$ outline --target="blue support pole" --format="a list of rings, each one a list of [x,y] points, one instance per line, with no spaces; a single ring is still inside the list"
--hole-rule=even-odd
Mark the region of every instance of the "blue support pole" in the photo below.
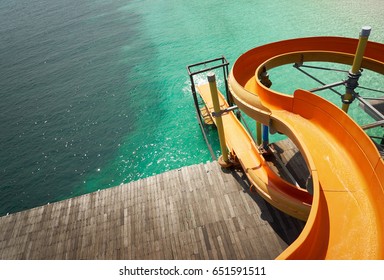
[[[266,149],[268,148],[269,142],[269,127],[265,125],[263,125],[262,134],[263,148]]]

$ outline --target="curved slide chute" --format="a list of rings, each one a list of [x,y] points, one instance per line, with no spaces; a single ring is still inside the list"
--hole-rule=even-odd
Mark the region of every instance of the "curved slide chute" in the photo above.
[[[313,187],[313,199],[307,222],[300,236],[277,259],[384,259],[384,162],[374,144],[362,129],[343,111],[328,101],[308,91],[297,89],[293,95],[281,94],[264,86],[259,79],[264,71],[285,64],[312,61],[325,61],[352,65],[358,40],[338,37],[312,37],[277,42],[255,48],[241,55],[235,63],[229,77],[229,88],[235,102],[241,110],[254,119],[289,137],[296,145],[304,157],[312,177]],[[280,209],[290,214],[291,206],[304,216],[305,208],[307,196],[292,190],[295,188],[278,181],[271,175],[264,178],[256,177],[260,174],[247,172],[248,177],[252,181],[267,200]],[[368,42],[361,67],[384,74],[384,44]],[[254,170],[249,161],[245,159],[242,164],[245,171]],[[283,198],[288,208],[280,207]]]

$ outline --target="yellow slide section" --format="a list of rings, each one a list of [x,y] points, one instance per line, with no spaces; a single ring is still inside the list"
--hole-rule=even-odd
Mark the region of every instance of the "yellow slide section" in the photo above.
[[[314,192],[312,205],[306,225],[298,239],[280,255],[278,259],[384,259],[384,162],[375,146],[362,129],[343,111],[326,100],[307,91],[297,89],[293,96],[278,93],[262,85],[258,79],[264,71],[284,64],[311,61],[328,61],[352,65],[358,41],[353,39],[334,37],[313,37],[276,42],[253,49],[240,56],[233,66],[229,79],[229,87],[234,100],[238,107],[254,119],[267,125],[291,138],[304,156],[312,176]],[[238,125],[234,121],[229,128],[224,124],[226,137],[230,134],[236,134],[230,140],[243,166],[258,187],[272,204],[277,196],[277,208],[282,202],[290,207],[303,214],[307,204],[306,195],[298,195],[294,187],[279,181],[271,175],[261,159],[257,157],[257,151],[253,151],[253,143],[250,138],[247,143],[241,143],[235,139],[240,134]],[[368,42],[361,68],[369,69],[384,75],[384,44]],[[237,149],[241,144],[242,154],[238,154]],[[278,200],[286,198],[285,202]]]

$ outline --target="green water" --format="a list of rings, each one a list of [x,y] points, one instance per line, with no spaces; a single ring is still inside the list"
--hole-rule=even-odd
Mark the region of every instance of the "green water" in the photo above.
[[[303,0],[281,1],[254,1],[110,0],[99,1],[83,0],[30,0],[12,1],[0,1],[0,77],[1,106],[0,111],[0,215],[18,211],[146,177],[179,167],[207,161],[211,159],[197,123],[185,65],[224,55],[232,63],[245,51],[259,45],[284,39],[307,36],[336,36],[357,37],[362,26],[372,25],[371,41],[384,42],[384,13],[381,0],[355,1],[307,1]],[[297,75],[285,68],[271,74],[275,88],[290,94],[293,85],[286,82]],[[384,89],[383,79],[374,75],[361,78],[378,88]],[[354,104],[350,113],[362,123],[368,123],[369,119],[360,113],[358,106]],[[300,76],[300,86],[304,87],[313,85]],[[211,131],[210,138],[215,139],[215,131]],[[218,154],[217,139],[213,145]]]

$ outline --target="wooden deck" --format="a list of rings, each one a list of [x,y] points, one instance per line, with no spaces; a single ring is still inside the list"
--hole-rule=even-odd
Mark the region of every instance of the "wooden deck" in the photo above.
[[[240,170],[223,171],[215,161],[182,168],[127,184],[6,216],[0,217],[0,259],[167,259],[272,259],[279,255],[288,245],[293,242],[302,230],[304,223],[290,217],[270,206],[256,194],[249,192],[247,180]],[[282,160],[293,166],[297,165],[295,147],[288,142],[282,142],[277,146]]]

